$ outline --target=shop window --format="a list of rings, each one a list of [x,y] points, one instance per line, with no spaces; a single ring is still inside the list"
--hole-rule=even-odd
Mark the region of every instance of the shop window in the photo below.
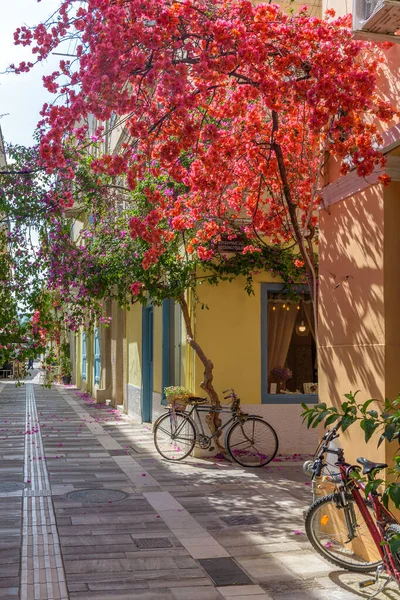
[[[283,289],[278,286],[273,286],[278,289],[265,288],[263,296],[263,319],[262,330],[263,350],[262,354],[263,366],[263,401],[284,400],[286,403],[304,401],[304,396],[314,397],[316,402],[318,390],[318,383],[316,341],[313,307],[310,297],[306,292],[301,293],[297,300],[290,299]]]

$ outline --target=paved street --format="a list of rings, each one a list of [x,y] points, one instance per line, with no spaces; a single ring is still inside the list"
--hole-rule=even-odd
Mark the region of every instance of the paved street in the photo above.
[[[72,388],[57,387],[50,390],[29,382],[18,389],[12,383],[0,384],[0,514],[0,598],[47,600],[269,600],[347,600],[369,597],[357,590],[357,582],[365,577],[333,569],[313,552],[304,535],[302,513],[310,498],[310,490],[301,468],[302,457],[280,457],[269,467],[261,471],[245,470],[225,460],[192,459],[176,464],[165,462],[154,450],[150,426],[137,424],[114,409],[96,405]],[[398,593],[390,589],[379,598],[399,599]]]

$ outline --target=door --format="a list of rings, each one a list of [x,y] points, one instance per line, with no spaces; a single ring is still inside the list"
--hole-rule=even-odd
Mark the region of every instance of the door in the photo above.
[[[143,307],[142,318],[142,400],[141,404],[142,418],[142,422],[151,422],[152,418],[152,405],[153,383],[153,339],[154,329],[153,325],[154,317],[154,310],[152,305],[147,307]]]
[[[162,310],[162,399],[161,404],[166,405],[166,399],[164,393],[164,388],[170,386],[175,385],[175,350],[174,346],[175,334],[174,301],[171,299],[167,299],[163,301]]]

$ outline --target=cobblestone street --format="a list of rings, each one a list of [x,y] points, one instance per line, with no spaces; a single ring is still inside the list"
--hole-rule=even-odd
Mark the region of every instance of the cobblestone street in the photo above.
[[[56,387],[50,390],[29,382],[18,389],[12,384],[0,384],[0,444],[1,458],[0,491],[1,530],[0,547],[0,598],[47,600],[267,600],[349,600],[369,597],[370,593],[358,592],[358,581],[366,577],[333,569],[313,552],[304,535],[302,514],[310,499],[310,490],[301,467],[301,457],[280,457],[267,469],[246,471],[225,460],[190,459],[176,464],[165,462],[154,450],[150,426],[137,424],[117,411],[102,405],[95,405],[71,388]],[[399,599],[398,592],[388,589],[380,598]]]

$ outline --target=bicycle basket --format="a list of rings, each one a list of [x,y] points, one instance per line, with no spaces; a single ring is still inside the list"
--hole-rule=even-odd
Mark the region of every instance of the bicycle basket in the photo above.
[[[167,402],[168,402],[167,406],[172,409],[176,411],[185,411],[186,407],[190,400],[190,396],[184,395],[169,395],[167,398]]]

